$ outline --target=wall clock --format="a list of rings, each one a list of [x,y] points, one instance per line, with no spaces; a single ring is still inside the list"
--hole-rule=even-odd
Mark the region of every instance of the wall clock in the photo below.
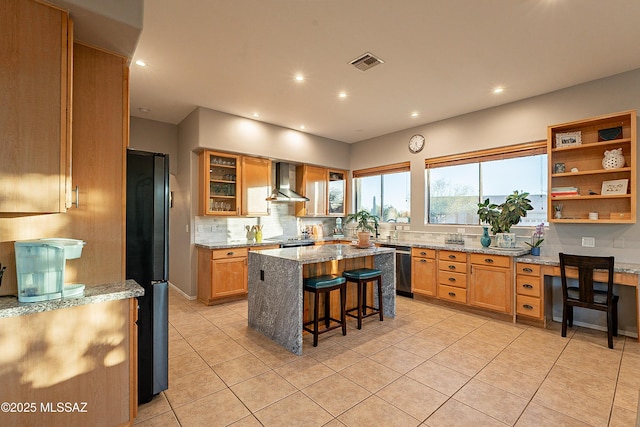
[[[416,134],[411,137],[409,141],[408,147],[410,152],[413,153],[417,153],[421,151],[424,147],[425,143],[425,137],[419,134]]]

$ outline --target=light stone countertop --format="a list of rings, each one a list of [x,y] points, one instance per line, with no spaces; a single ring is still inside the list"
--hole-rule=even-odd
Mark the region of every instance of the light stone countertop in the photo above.
[[[509,249],[505,249],[494,247],[485,248],[481,246],[472,244],[461,245],[433,242],[397,240],[377,239],[372,239],[372,242],[382,245],[393,246],[403,246],[441,250],[445,250],[496,255],[514,256],[515,257],[524,255],[530,253],[530,248],[526,246]],[[224,249],[238,247],[253,247],[268,246],[287,242],[291,241],[287,239],[266,239],[259,243],[254,242],[243,239],[224,240],[196,241],[195,246],[200,248],[213,250],[218,249]],[[320,241],[325,243],[330,242],[336,242],[342,240],[350,240],[348,237],[340,238],[326,237]],[[300,240],[304,241],[317,242],[312,239]]]
[[[542,265],[555,266],[559,266],[559,257],[539,256],[525,256],[523,257],[519,257],[514,261],[518,262]],[[632,263],[619,262],[615,262],[614,267],[614,272],[620,273],[624,273],[635,274],[640,275],[640,264]]]
[[[133,280],[125,280],[127,281],[96,285],[86,285],[84,292],[84,296],[75,298],[64,298],[53,300],[27,303],[18,301],[17,297],[7,296],[0,297],[0,318],[16,317],[30,314],[67,308],[77,306],[136,297],[144,295],[144,290],[138,283]]]
[[[267,256],[298,262],[300,264],[310,264],[342,259],[363,257],[395,252],[395,248],[388,248],[371,246],[371,247],[362,249],[350,244],[326,244],[323,245],[274,249],[257,250],[256,252]]]

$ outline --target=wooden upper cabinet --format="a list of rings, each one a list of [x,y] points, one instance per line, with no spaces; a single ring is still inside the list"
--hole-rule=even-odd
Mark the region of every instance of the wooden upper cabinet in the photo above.
[[[65,11],[31,0],[3,0],[0,16],[0,55],[3,59],[0,80],[3,106],[0,110],[0,138],[2,142],[2,154],[0,158],[0,213],[48,213],[65,211],[70,171],[70,105],[72,33],[71,21]]]
[[[328,189],[327,210],[328,216],[345,216],[347,213],[348,187],[347,183],[348,177],[348,172],[344,170],[340,170],[328,169]]]
[[[265,199],[270,196],[272,188],[271,180],[272,166],[272,162],[266,159],[251,157],[242,157],[241,179],[242,189],[241,215],[269,215],[270,211],[269,206],[269,202]]]
[[[200,215],[227,216],[236,216],[240,214],[241,196],[241,156],[226,153],[222,153],[210,151],[205,151],[199,154],[201,188],[200,203]]]
[[[556,223],[636,223],[636,170],[637,118],[635,110],[631,110],[548,127],[548,139],[547,144],[549,175],[548,221]],[[618,162],[611,162],[605,167],[602,162],[605,151],[622,150],[624,165],[620,166]],[[597,213],[597,219],[589,219],[590,212]]]
[[[296,216],[327,216],[327,192],[328,170],[325,168],[308,165],[301,165],[296,168],[296,176],[297,180],[296,191],[310,200],[308,202],[296,202]]]
[[[73,124],[74,145],[72,154],[73,164],[73,186],[79,188],[78,206],[67,209],[69,236],[84,240],[88,243],[83,250],[81,263],[77,263],[73,269],[67,269],[67,275],[76,274],[68,279],[73,282],[90,284],[113,282],[123,280],[125,276],[124,238],[123,233],[125,221],[125,158],[129,132],[128,73],[127,58],[77,43],[74,48],[74,79],[73,102],[75,109]]]

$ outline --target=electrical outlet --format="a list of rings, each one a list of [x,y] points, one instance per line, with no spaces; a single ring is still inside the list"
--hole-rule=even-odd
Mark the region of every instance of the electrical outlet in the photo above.
[[[595,238],[593,237],[582,237],[582,247],[591,247],[591,248],[595,247]]]
[[[189,233],[189,226],[187,223],[186,228],[186,233]]]

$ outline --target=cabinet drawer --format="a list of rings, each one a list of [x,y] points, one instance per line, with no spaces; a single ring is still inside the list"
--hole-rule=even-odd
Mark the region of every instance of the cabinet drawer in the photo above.
[[[518,295],[525,295],[533,297],[541,297],[541,286],[539,277],[522,275],[518,274],[516,278],[516,282],[517,286],[516,291]]]
[[[466,253],[464,252],[448,251],[443,250],[439,251],[438,259],[442,261],[450,261],[466,263],[467,260]]]
[[[248,248],[244,247],[242,248],[230,248],[226,249],[212,250],[212,253],[211,260],[228,258],[243,257],[248,257]]]
[[[472,264],[481,265],[489,265],[499,267],[510,267],[510,257],[506,256],[494,255],[490,255],[475,253],[470,254],[470,260]]]
[[[463,274],[466,274],[467,268],[467,264],[463,262],[456,262],[443,260],[441,259],[438,264],[439,266],[439,270],[444,271],[451,272],[455,272]]]
[[[528,296],[521,295],[517,295],[516,301],[516,312],[518,315],[522,315],[534,318],[540,319],[542,314],[541,306],[541,302],[540,298],[536,298]]]
[[[516,270],[516,274],[521,275],[540,276],[540,270],[541,266],[536,264],[517,263]]]
[[[466,304],[467,300],[467,293],[466,289],[463,289],[440,284],[438,287],[438,297],[443,299],[460,303]]]
[[[413,248],[412,249],[412,257],[431,258],[435,258],[435,250],[433,249]]]
[[[467,275],[462,273],[449,272],[445,271],[439,271],[438,274],[438,282],[443,285],[452,286],[459,288],[467,289]]]

